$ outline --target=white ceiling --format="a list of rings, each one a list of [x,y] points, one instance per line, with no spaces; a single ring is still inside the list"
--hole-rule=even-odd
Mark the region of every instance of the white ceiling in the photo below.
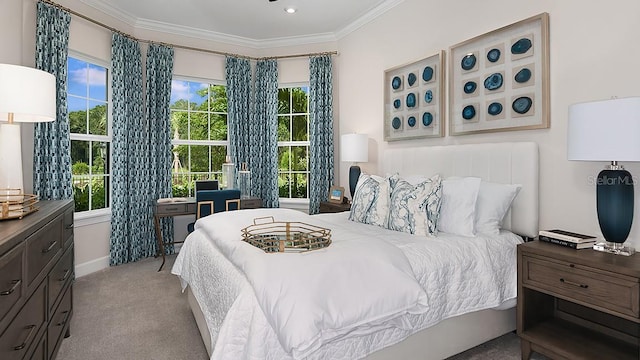
[[[266,0],[79,0],[84,3],[137,28],[166,32],[258,48],[280,45],[293,45],[332,41],[336,40],[375,18],[404,0],[280,0],[273,2]],[[287,7],[292,7],[298,10],[293,14],[288,14],[283,10]]]

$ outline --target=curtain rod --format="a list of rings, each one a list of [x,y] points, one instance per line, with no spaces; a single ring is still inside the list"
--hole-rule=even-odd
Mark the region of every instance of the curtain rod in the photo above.
[[[137,38],[131,35],[89,17],[49,0],[39,0],[37,1],[42,2],[63,10],[73,15],[116,33],[142,43],[152,44],[153,43],[164,45],[187,50],[203,52],[225,56],[229,56],[254,60],[282,59],[289,58],[307,57],[321,55],[337,55],[337,51],[320,52],[288,55],[264,57],[254,57],[238,54],[219,51],[180,45],[176,44],[153,41]]]

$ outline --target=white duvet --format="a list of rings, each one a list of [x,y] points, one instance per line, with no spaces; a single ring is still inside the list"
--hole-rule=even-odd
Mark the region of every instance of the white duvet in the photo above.
[[[195,232],[188,237],[180,252],[172,271],[180,277],[184,286],[189,285],[202,308],[215,345],[212,359],[281,359],[320,358],[355,359],[400,341],[411,334],[435,324],[445,318],[497,306],[516,296],[515,245],[520,241],[517,236],[506,232],[494,239],[453,237],[442,234],[437,238],[419,237],[348,221],[345,213],[309,216],[293,210],[277,209],[257,209],[216,214],[198,221]],[[240,240],[240,229],[252,224],[253,218],[271,215],[278,221],[301,221],[332,229],[332,245],[328,248],[301,254],[267,254]]]

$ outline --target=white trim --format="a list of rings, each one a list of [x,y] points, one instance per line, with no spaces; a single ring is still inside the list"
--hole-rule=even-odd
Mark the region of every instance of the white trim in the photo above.
[[[101,270],[105,269],[109,267],[109,255],[104,257],[93,260],[80,264],[76,264],[75,269],[75,277],[78,278],[82,277]]]
[[[78,212],[74,213],[74,228],[75,228],[108,222],[111,222],[111,208],[106,208],[102,209],[88,211]]]
[[[365,14],[346,26],[339,30],[334,33],[335,37],[339,40],[346,36],[355,31],[366,24],[376,19],[389,10],[404,2],[404,0],[388,0],[381,3],[381,4]]]
[[[287,198],[280,198],[279,200],[279,204],[281,208],[285,208],[304,211],[304,212],[308,213],[309,207],[309,199]]]

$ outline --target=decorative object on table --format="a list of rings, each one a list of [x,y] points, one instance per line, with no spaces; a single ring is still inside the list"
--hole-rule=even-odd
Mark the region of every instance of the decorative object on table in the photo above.
[[[444,79],[445,75],[444,64],[445,51],[441,51],[437,54],[409,64],[396,67],[385,71],[384,130],[384,140],[389,141],[444,136]]]
[[[32,196],[24,193],[20,126],[19,122],[50,122],[56,120],[56,81],[55,76],[47,72],[33,68],[6,64],[0,64],[0,190],[4,190],[4,195],[0,195],[0,201],[13,202],[20,197],[24,198],[21,205],[26,206],[31,202]],[[6,196],[10,193],[10,197]]]
[[[236,187],[235,168],[235,164],[231,161],[231,157],[227,154],[225,161],[222,165],[222,171],[220,185],[220,189],[235,189]]]
[[[38,197],[35,195],[27,194],[23,194],[20,189],[0,189],[0,220],[13,219],[19,219],[37,210]]]
[[[284,222],[280,221],[276,222],[272,216],[254,219],[254,224],[242,229],[242,240],[261,249],[267,253],[290,252],[304,252],[328,247],[331,243],[331,230],[310,224],[299,222]]]
[[[549,128],[549,17],[546,12],[476,37],[450,47],[449,100],[449,135],[458,135],[513,130]]]
[[[329,192],[328,201],[334,203],[341,203],[343,202],[344,194],[344,188],[342,187],[336,186],[332,186]]]
[[[611,162],[612,163],[599,173],[596,182],[597,215],[601,231],[606,242],[596,244],[593,249],[628,256],[635,252],[634,248],[624,245],[630,231],[633,220],[634,202],[634,180],[631,174],[618,164],[618,161],[640,161],[640,143],[637,138],[640,133],[640,97],[624,98],[574,104],[569,107],[567,158],[573,160]]]
[[[540,230],[538,238],[541,241],[555,244],[576,249],[582,249],[593,248],[596,242],[596,238],[595,236],[580,234],[557,229],[553,230]]]
[[[251,172],[247,169],[247,164],[243,162],[239,171],[237,180],[238,186],[238,190],[239,188],[241,194],[241,198],[247,198],[251,197]]]
[[[352,162],[353,164],[349,170],[349,186],[351,197],[353,198],[358,180],[361,173],[361,170],[357,163],[362,162],[368,162],[368,136],[365,134],[345,134],[341,136],[340,152],[341,154],[341,161],[346,162]]]

